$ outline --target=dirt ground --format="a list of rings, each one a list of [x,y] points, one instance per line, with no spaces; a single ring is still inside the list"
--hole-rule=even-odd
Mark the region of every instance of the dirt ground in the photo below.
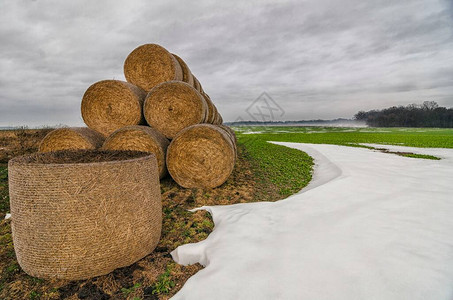
[[[0,299],[168,299],[180,289],[187,279],[203,267],[198,264],[186,267],[175,264],[169,253],[179,245],[200,241],[206,238],[213,228],[213,222],[208,213],[203,211],[191,213],[188,209],[205,205],[214,205],[261,201],[274,201],[281,198],[276,186],[261,176],[258,180],[256,175],[257,165],[247,154],[246,146],[238,144],[238,159],[233,173],[225,184],[217,188],[206,190],[181,188],[168,176],[161,181],[161,187],[163,206],[163,226],[161,240],[154,252],[129,267],[118,269],[109,274],[87,280],[70,282],[58,280],[50,281],[27,276],[20,268],[15,257],[11,234],[10,220],[3,220],[9,209],[6,162],[11,158],[21,154],[35,152],[40,141],[49,130],[22,130],[14,131],[0,131],[0,268],[1,272],[0,283]]]

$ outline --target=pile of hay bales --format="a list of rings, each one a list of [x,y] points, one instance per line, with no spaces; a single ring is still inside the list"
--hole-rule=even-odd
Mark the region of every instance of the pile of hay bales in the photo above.
[[[95,83],[88,88],[83,96],[81,106],[82,117],[88,128],[68,128],[58,129],[48,134],[41,143],[40,152],[63,150],[92,149],[143,151],[153,153],[157,159],[160,179],[168,172],[179,185],[189,188],[197,187],[204,188],[213,188],[221,185],[228,179],[234,167],[237,152],[234,132],[229,127],[222,125],[223,120],[215,105],[183,59],[157,44],[145,44],[134,49],[127,57],[124,64],[124,74],[127,82],[116,80],[104,80]]]
[[[222,125],[223,120],[216,107],[184,61],[159,45],[149,44],[139,47],[130,53],[124,64],[124,72],[127,82],[116,80],[105,80],[94,83],[86,90],[81,103],[81,113],[87,128],[59,128],[47,134],[41,142],[38,153],[9,161],[9,175],[12,217],[14,221],[12,228],[16,254],[20,265],[28,274],[43,278],[55,278],[73,280],[85,279],[108,273],[116,268],[130,265],[153,251],[157,244],[161,233],[162,211],[159,179],[169,173],[178,184],[187,188],[214,188],[223,184],[233,171],[237,154],[235,133],[229,127]]]

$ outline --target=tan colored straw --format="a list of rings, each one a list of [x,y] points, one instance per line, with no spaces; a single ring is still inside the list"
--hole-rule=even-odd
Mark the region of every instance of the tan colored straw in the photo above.
[[[18,263],[28,275],[43,278],[54,278],[70,280],[81,280],[109,273],[117,268],[128,266],[152,252],[160,238],[162,219],[162,210],[157,162],[154,154],[138,153],[125,160],[123,154],[117,155],[106,152],[98,154],[87,151],[68,153],[60,151],[58,152],[37,153],[27,156],[17,157],[9,161],[8,167],[13,240]],[[98,162],[74,163],[70,161],[90,161],[90,157]]]

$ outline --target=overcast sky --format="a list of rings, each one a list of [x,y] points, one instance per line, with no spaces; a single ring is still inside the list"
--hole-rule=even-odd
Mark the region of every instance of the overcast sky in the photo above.
[[[262,92],[266,91],[285,112],[281,120],[351,118],[357,111],[433,100],[444,106],[453,107],[453,0],[368,0],[246,1],[98,1],[0,0],[0,126],[17,125],[82,125],[80,103],[83,93],[94,82],[105,79],[123,79],[123,63],[129,52],[139,45],[147,43],[158,43],[184,59],[219,109],[225,120],[232,121],[239,117],[249,119],[245,110]]]

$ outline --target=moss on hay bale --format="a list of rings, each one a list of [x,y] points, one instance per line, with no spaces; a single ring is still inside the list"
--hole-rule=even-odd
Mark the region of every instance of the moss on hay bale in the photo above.
[[[156,129],[168,138],[171,139],[180,131],[186,127],[204,122],[206,118],[208,108],[204,97],[190,85],[181,81],[169,81],[161,84],[152,89],[146,98],[144,106],[144,113],[147,123]]]
[[[54,130],[50,132],[44,137],[39,146],[39,152],[50,152],[64,150],[93,150],[101,147],[104,141],[104,137],[99,133],[89,128],[75,127],[71,128],[61,128]]]
[[[109,135],[114,131],[122,127],[129,125],[136,125],[144,123],[143,112],[143,103],[147,93],[142,89],[124,81],[114,80],[105,80],[93,84],[88,88],[83,97],[81,107],[82,117],[87,126],[99,132],[105,136]]]
[[[155,44],[146,44],[138,47],[131,52],[126,59],[124,65],[124,73],[127,81],[147,91],[149,91],[155,86],[163,82],[174,80],[183,80],[183,72],[181,67],[176,58],[162,46]]]
[[[172,53],[172,54],[176,59],[181,67],[183,75],[182,81],[183,81],[193,86],[194,84],[194,79],[192,74],[188,66],[185,62],[185,61],[181,59],[178,55]]]
[[[214,188],[223,184],[228,178],[233,170],[235,162],[235,147],[227,133],[223,128],[209,124],[197,124],[189,127],[181,131],[172,141],[167,151],[167,167],[170,174],[175,181],[184,188]]]
[[[166,166],[165,161],[167,148],[169,144],[169,140],[154,128],[146,126],[127,126],[117,130],[108,137],[105,141],[102,149],[107,150],[124,150],[139,151],[153,153],[156,157],[158,165],[160,178],[164,177],[166,174]]]

